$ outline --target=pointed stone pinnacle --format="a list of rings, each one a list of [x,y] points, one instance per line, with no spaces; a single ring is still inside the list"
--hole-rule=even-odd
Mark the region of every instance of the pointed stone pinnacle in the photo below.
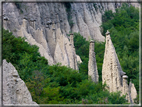
[[[109,35],[110,33],[107,29],[106,35]]]

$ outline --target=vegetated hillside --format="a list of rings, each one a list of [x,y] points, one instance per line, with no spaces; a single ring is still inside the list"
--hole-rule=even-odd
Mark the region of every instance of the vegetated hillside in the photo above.
[[[101,17],[103,18],[103,22],[101,27],[103,28],[103,35],[105,35],[106,31],[109,30],[110,32],[111,38],[115,48],[121,65],[123,70],[128,76],[128,82],[131,79],[135,86],[138,93],[139,94],[139,10],[132,6],[128,6],[128,4],[123,4],[121,8],[116,9],[116,13],[114,13],[110,10],[111,11],[105,11],[105,14]],[[87,74],[88,73],[88,69],[89,51],[89,42],[84,39],[80,34],[75,33],[74,43],[75,43],[76,52],[81,58],[83,62],[84,63],[80,64],[80,69],[79,67],[80,72]],[[101,43],[95,42],[95,51],[97,64],[99,76],[99,80],[102,81],[102,67],[104,55],[105,47],[105,43]],[[137,97],[137,100],[135,100],[135,103],[138,103],[139,95]]]
[[[12,35],[12,33],[10,33],[6,30],[3,29],[3,54],[2,52],[3,57],[1,58],[5,59],[13,64],[17,70],[20,76],[25,82],[32,96],[33,100],[39,104],[75,104],[73,103],[82,104],[92,104],[90,103],[98,104],[102,104],[106,103],[113,104],[118,104],[127,103],[126,99],[125,101],[125,96],[120,97],[120,93],[110,93],[106,90],[104,89],[105,85],[104,84],[103,86],[101,82],[97,84],[96,84],[88,80],[88,75],[82,72],[78,73],[77,71],[72,69],[65,66],[62,66],[59,64],[51,66],[48,65],[48,61],[43,57],[40,56],[37,46],[32,46],[23,40],[25,39],[20,37],[17,38]],[[81,65],[80,68],[81,70]]]
[[[74,38],[76,52],[81,58],[83,62],[79,68],[79,74],[77,71],[59,64],[51,66],[48,65],[48,61],[43,57],[41,57],[38,51],[38,46],[32,46],[23,40],[25,38],[15,38],[12,34],[5,30],[3,30],[3,49],[2,53],[3,57],[2,58],[7,60],[7,61],[12,63],[16,68],[20,76],[25,82],[33,98],[33,100],[39,104],[56,104],[71,104],[75,103],[90,104],[92,103],[97,104],[121,104],[127,103],[124,96],[120,98],[120,93],[110,93],[103,88],[106,86],[101,84],[101,72],[103,60],[104,48],[104,43],[95,43],[95,49],[97,65],[99,73],[99,77],[100,83],[96,84],[88,80],[88,64],[89,46],[89,42],[84,39],[80,34],[74,33],[75,37]],[[110,29],[112,40],[120,61],[123,71],[126,72],[129,77],[135,85],[137,90],[138,90],[138,50],[138,10],[133,7],[129,7],[125,5],[114,13],[110,11],[105,12],[103,20],[104,20],[102,27],[103,27],[105,33],[107,29]],[[124,19],[123,23],[120,24],[118,23]],[[138,98],[136,101],[138,102]]]

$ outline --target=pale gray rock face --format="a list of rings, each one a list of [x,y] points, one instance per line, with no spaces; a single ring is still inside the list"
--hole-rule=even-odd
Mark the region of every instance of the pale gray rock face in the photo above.
[[[4,10],[3,12],[4,16],[3,23],[3,27],[8,30],[12,32],[16,37],[20,36],[21,37],[25,37],[27,42],[31,44],[32,45],[37,45],[39,48],[40,55],[45,57],[48,61],[49,65],[60,63],[63,65],[67,65],[67,66],[72,68],[78,70],[77,60],[75,51],[74,46],[72,47],[70,42],[66,34],[70,32],[70,27],[68,22],[66,10],[63,3],[20,3],[20,8],[14,3],[4,3],[3,6]],[[75,57],[75,62],[74,60]]]
[[[101,34],[100,30],[100,26],[102,23],[102,14],[103,14],[105,10],[111,10],[115,13],[115,7],[117,3],[70,3],[71,5],[70,13],[67,15],[66,8],[64,4],[65,3],[38,3],[34,2],[36,3],[21,3],[17,4],[13,3],[3,3],[3,27],[8,30],[12,32],[16,37],[21,36],[21,37],[25,37],[27,42],[28,42],[32,45],[37,45],[39,48],[40,55],[45,57],[48,61],[49,65],[60,63],[63,65],[67,65],[72,68],[77,69],[78,69],[75,52],[69,44],[69,37],[66,36],[66,34],[69,34],[69,31],[76,32],[80,32],[81,35],[88,40],[94,39],[95,40],[102,42],[104,42],[105,37]],[[74,23],[72,27],[69,25],[70,21],[68,21],[68,15],[72,17],[73,24]],[[73,60],[75,62],[75,66],[73,63]],[[61,49],[57,49],[58,46]],[[59,53],[61,55],[56,55]]]
[[[140,8],[140,4],[138,3],[132,3],[130,4],[136,8]]]
[[[30,93],[24,82],[19,76],[17,71],[14,66],[10,63],[9,63],[5,60],[3,60],[3,65],[2,63],[3,69],[3,98],[2,100],[4,105],[25,105],[23,104],[38,106],[38,104],[32,101],[32,98]]]
[[[127,73],[124,73],[126,72],[121,71],[120,70],[120,75],[122,76]]]
[[[27,42],[31,44],[32,45],[37,45],[39,47],[39,51],[42,57],[43,56],[47,59],[48,59],[49,66],[50,65],[54,64],[54,61],[52,57],[50,52],[49,47],[45,38],[43,34],[42,28],[40,31],[40,29],[34,30],[36,29],[31,28],[34,34],[34,36],[31,35],[33,34],[31,34],[26,31],[27,21],[26,19],[23,19],[23,22],[19,30],[17,30],[17,35],[23,37],[25,37]],[[40,34],[40,38],[39,36]]]
[[[97,40],[98,41],[104,41],[105,38],[101,34],[99,25],[100,26],[102,22],[102,17],[101,17],[104,11],[109,9],[114,10],[115,6],[115,5],[111,3],[106,4],[102,3],[95,3],[97,7],[97,9],[94,8],[93,3],[71,3],[71,5],[70,14],[67,14],[65,5],[62,3],[47,3],[43,2],[45,3],[21,3],[17,4],[13,3],[3,3],[3,27],[8,30],[12,32],[16,37],[21,36],[21,37],[25,37],[27,42],[28,42],[32,45],[37,45],[39,48],[40,55],[45,57],[48,61],[49,65],[51,65],[56,63],[58,62],[63,64],[61,65],[68,65],[69,67],[78,69],[76,61],[75,66],[77,67],[73,67],[73,55],[75,54],[74,49],[71,49],[70,54],[68,50],[72,47],[68,44],[69,42],[68,38],[65,34],[69,34],[69,31],[76,32],[80,32],[82,36],[88,40],[93,39]],[[72,27],[70,27],[68,19],[68,15],[71,15],[73,22],[74,23]],[[57,55],[58,51],[63,54],[64,55]],[[65,43],[66,42],[62,43],[65,39],[66,38],[67,42],[66,46]],[[61,48],[57,50],[56,46]],[[112,8],[107,8],[110,7]]]
[[[99,77],[98,73],[96,60],[95,56],[94,47],[94,42],[92,39],[90,42],[89,52],[89,56],[88,69],[88,76],[90,76],[92,81],[96,83],[99,82]]]
[[[79,64],[83,62],[82,61],[79,55],[76,55],[77,59],[77,61]]]
[[[93,3],[72,3],[71,6],[71,8],[72,6],[71,11],[73,18],[72,18],[75,23],[71,29],[74,32],[80,32],[81,35],[88,40],[93,39],[99,41],[104,41],[104,37],[102,35],[100,31],[100,26],[99,28],[102,18],[101,20],[101,15],[103,14],[98,14],[93,6]]]
[[[131,81],[129,87],[127,82],[128,76],[124,74],[126,74],[126,73],[122,71],[121,64],[120,66],[119,60],[115,51],[115,49],[111,40],[110,34],[107,30],[106,37],[106,39],[105,50],[103,63],[102,72],[102,82],[107,84],[107,88],[110,92],[114,92],[121,91],[121,95],[125,95],[126,93],[126,100],[127,98],[128,102],[133,103],[133,100],[136,98],[137,94],[134,84],[131,83]]]
[[[77,58],[74,45],[74,41],[73,38],[74,40],[74,35],[72,34],[70,34],[70,41],[73,52],[73,63],[74,61],[73,69],[78,70]]]
[[[122,95],[126,95],[126,99],[127,99],[129,103],[130,101],[130,99],[131,97],[129,93],[129,89],[127,81],[128,77],[127,75],[123,75],[123,83],[121,91],[122,90],[121,96]]]
[[[129,86],[129,90],[132,102],[133,104],[134,102],[134,100],[137,96],[137,92],[135,87],[133,83],[130,81]]]
[[[54,54],[54,59],[55,63],[61,63],[63,65],[67,66],[76,70],[78,70],[77,58],[76,55],[74,46],[73,37],[73,35],[71,41],[69,41],[68,37],[61,32],[60,28],[57,28],[56,33],[56,44]]]
[[[104,83],[106,80],[106,83],[108,86],[109,91],[111,92],[120,91],[121,89],[122,82],[122,78],[120,74],[120,71],[122,71],[122,69],[119,62],[117,55],[115,51],[115,49],[112,43],[111,38],[109,34],[107,34],[106,37],[105,51],[103,63],[102,70],[102,82]]]

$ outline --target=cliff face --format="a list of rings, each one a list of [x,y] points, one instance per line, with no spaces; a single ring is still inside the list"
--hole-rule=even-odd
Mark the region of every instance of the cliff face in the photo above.
[[[10,105],[8,104],[13,105],[24,104],[28,104],[29,106],[29,104],[33,105],[38,106],[35,102],[32,101],[32,98],[30,93],[23,80],[22,81],[18,74],[17,70],[15,68],[11,63],[7,63],[7,61],[5,60],[3,60],[3,65],[2,63],[3,69],[3,98],[2,100],[4,105]]]
[[[72,51],[75,49],[71,49],[69,38],[67,35],[70,31],[73,32],[80,32],[81,35],[88,40],[93,39],[99,41],[103,41],[106,39],[102,35],[100,31],[101,30],[100,26],[102,23],[102,14],[103,14],[105,10],[111,10],[115,13],[115,8],[120,7],[122,3],[67,3],[69,4],[63,3],[48,3],[44,2],[42,3],[3,3],[3,27],[8,30],[10,31],[17,37],[19,36],[27,38],[27,40],[30,44],[38,46],[40,54],[45,57],[48,61],[50,65],[54,64],[58,62],[62,63],[62,65],[66,65],[72,68],[73,68],[71,64],[72,64],[74,60],[73,58],[76,58],[76,54]]]
[[[26,41],[33,45],[37,45],[39,47],[39,51],[41,55],[48,59],[49,64],[51,65],[59,62],[72,68],[72,62],[73,64],[75,58],[77,57],[74,51],[74,50],[70,44],[69,37],[65,34],[69,34],[70,31],[75,32],[80,32],[82,36],[86,38],[87,40],[92,39],[99,41],[104,41],[104,36],[101,35],[100,28],[101,22],[102,24],[101,17],[102,15],[105,10],[110,10],[115,11],[115,4],[113,3],[94,3],[96,4],[90,3],[70,3],[70,11],[66,12],[66,8],[64,3],[3,3],[3,27],[8,30],[12,32],[16,37],[20,36],[26,38]],[[70,20],[72,20],[73,21],[72,26]],[[77,66],[77,62],[76,65],[74,66]]]

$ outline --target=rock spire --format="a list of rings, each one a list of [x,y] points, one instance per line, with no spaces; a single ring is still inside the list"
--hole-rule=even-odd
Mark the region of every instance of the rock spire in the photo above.
[[[131,97],[130,102],[133,103],[134,103],[134,99],[137,97],[137,93],[136,89],[134,85],[131,81],[130,79],[129,88],[129,92],[131,93],[129,93]]]
[[[15,105],[13,106],[19,105],[19,106],[27,104],[30,105],[38,106],[38,104],[34,102],[33,101],[30,93],[23,80],[20,78],[18,73],[14,66],[10,63],[9,63],[5,60],[3,60],[3,100],[2,98],[3,103],[5,106],[10,104],[11,105]]]
[[[133,99],[135,99],[137,94],[136,90],[133,84],[133,87],[131,81],[128,87],[128,85],[127,81],[128,77],[125,72],[123,72],[120,64],[116,53],[115,50],[115,49],[111,40],[110,33],[108,30],[106,33],[106,38],[105,51],[103,63],[102,72],[102,82],[107,84],[107,88],[110,92],[114,92],[121,91],[121,95],[126,95],[126,100],[127,98],[128,102],[133,103]]]
[[[127,75],[123,75],[123,85],[121,86],[122,88],[122,95],[126,95],[126,99],[127,99],[129,103],[130,101],[129,89],[127,81],[128,77]]]
[[[95,56],[94,47],[94,42],[92,39],[90,42],[89,52],[89,56],[88,69],[88,76],[90,76],[92,80],[92,81],[97,83],[99,81],[99,77],[98,73],[96,60]]]
[[[105,81],[108,86],[108,90],[111,92],[118,91],[120,91],[120,88],[122,84],[122,76],[120,75],[120,71],[122,71],[122,69],[119,62],[117,55],[115,51],[115,49],[112,43],[109,31],[107,31],[106,34],[106,39],[105,50],[103,63],[102,70],[102,80],[103,84]]]
[[[77,58],[74,45],[74,39],[73,41],[74,36],[71,32],[70,37],[70,41],[73,52],[73,63],[74,61],[73,69],[78,70]]]

